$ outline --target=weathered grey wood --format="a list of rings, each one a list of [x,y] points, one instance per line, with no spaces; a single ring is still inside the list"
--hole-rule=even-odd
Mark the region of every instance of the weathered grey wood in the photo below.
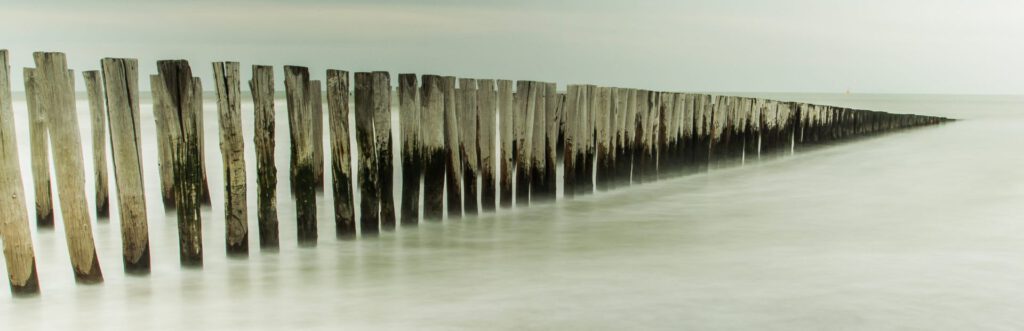
[[[557,191],[557,173],[556,169],[557,165],[557,152],[559,149],[559,130],[562,114],[562,99],[564,95],[557,94],[557,85],[554,83],[544,83],[542,87],[544,94],[543,96],[545,113],[543,124],[545,128],[544,137],[544,168],[541,194],[534,195],[541,201],[550,201],[556,199]]]
[[[260,245],[261,249],[277,249],[279,245],[279,224],[276,206],[277,172],[275,160],[275,135],[276,129],[274,97],[275,93],[273,67],[267,66],[253,65],[252,70],[252,78],[249,82],[254,108],[254,144],[256,152],[258,211],[258,226]],[[346,133],[346,142],[348,137]]]
[[[91,221],[86,200],[82,146],[74,99],[73,82],[74,77],[67,68],[66,59],[63,53],[38,52],[34,54],[38,87],[39,105],[46,114],[47,124],[52,145],[52,153],[63,221],[72,265],[76,281],[80,283],[99,283],[103,280],[92,234]]]
[[[595,131],[595,109],[594,105],[596,100],[596,86],[592,85],[585,85],[585,96],[580,100],[586,100],[580,104],[584,106],[579,114],[581,122],[579,132],[580,136],[581,156],[581,161],[577,163],[583,166],[579,170],[576,182],[577,188],[577,195],[581,195],[592,194],[594,190],[595,160],[596,149],[594,133]]]
[[[103,90],[105,91],[107,118],[110,132],[110,143],[117,191],[121,228],[124,271],[130,273],[150,273],[150,261],[146,199],[144,192],[144,175],[141,148],[142,135],[139,104],[138,61],[134,59],[125,59],[105,58],[100,61],[103,72]],[[99,79],[98,72],[85,72],[86,81]],[[91,83],[98,85],[98,81]],[[98,86],[93,87],[98,91]]]
[[[600,191],[604,191],[610,189],[611,171],[614,160],[612,152],[611,118],[612,102],[610,88],[604,87],[597,87],[595,91],[597,93],[594,105],[595,127],[596,161],[596,188]]]
[[[380,192],[379,174],[377,169],[376,140],[374,133],[375,102],[374,97],[374,79],[371,72],[357,72],[354,76],[355,129],[358,149],[358,183],[360,190],[360,221],[361,233],[365,236],[378,234],[380,230],[379,222],[380,206],[379,196]]]
[[[494,80],[488,79],[478,80],[477,100],[478,108],[478,130],[477,141],[481,182],[481,208],[484,212],[496,210],[496,201],[495,162],[498,156],[495,149],[496,135],[496,126],[497,106]]]
[[[160,177],[161,196],[165,209],[170,209],[174,208],[175,195],[174,190],[174,183],[173,152],[171,149],[170,136],[162,112],[166,111],[166,106],[167,102],[164,98],[169,94],[165,91],[163,80],[159,75],[151,75],[150,77],[153,113],[155,124],[157,140],[158,160],[158,169]]]
[[[313,127],[312,91],[308,68],[296,66],[284,66],[285,82],[291,140],[291,182],[292,192],[296,200],[297,224],[297,236],[300,245],[315,245],[318,237],[317,232],[315,190],[314,162],[313,152],[314,146]]]
[[[477,81],[473,79],[459,79],[460,97],[457,104],[457,115],[459,123],[461,159],[463,163],[463,167],[464,211],[466,215],[475,215],[479,213],[478,204],[477,177],[480,171],[478,148],[478,126]]]
[[[4,217],[0,217],[0,233],[11,292],[16,296],[25,296],[39,293],[38,279],[33,245],[29,226],[19,160],[13,112],[13,104],[10,80],[8,51],[0,48],[0,197],[0,209],[5,213]],[[26,78],[35,74],[26,70]],[[26,92],[30,98],[34,94]],[[29,86],[28,78],[25,86]]]
[[[614,88],[612,94],[613,98],[612,127],[613,143],[612,141],[614,159],[612,172],[612,187],[617,187],[629,184],[629,159],[626,153],[626,146],[625,127],[627,112],[627,103],[629,99],[629,90],[622,88]]]
[[[353,238],[357,232],[354,213],[351,160],[351,153],[349,127],[349,72],[340,70],[327,70],[327,98],[330,128],[330,140],[332,167],[332,184],[336,232],[337,238]]]
[[[673,121],[675,94],[668,92],[662,92],[660,95],[660,103],[657,137],[656,141],[657,145],[656,165],[659,178],[665,178],[671,172],[666,169],[670,166],[670,145],[672,140],[671,135],[671,131]]]
[[[29,125],[31,160],[35,198],[36,223],[38,228],[52,228],[54,224],[49,159],[49,146],[45,114],[39,107],[37,97],[37,85],[34,68],[25,68],[23,74],[24,78],[26,101],[29,118]]]
[[[695,114],[697,95],[691,94],[686,94],[685,99],[685,105],[683,109],[681,128],[681,157],[683,165],[682,172],[685,174],[692,173],[695,169],[693,151],[696,147],[694,139],[695,139]]]
[[[636,104],[635,143],[632,179],[634,183],[643,183],[648,181],[649,175],[647,175],[649,158],[647,155],[649,139],[650,135],[649,126],[651,92],[644,90],[637,91]]]
[[[442,92],[444,96],[444,143],[446,158],[445,162],[446,176],[447,216],[449,219],[462,217],[462,165],[461,154],[459,150],[460,144],[459,137],[459,124],[456,106],[456,77],[446,76],[442,78]]]
[[[576,185],[578,161],[579,139],[578,133],[579,121],[579,115],[581,92],[581,86],[577,85],[567,85],[564,118],[563,123],[564,137],[563,176],[563,192],[565,198],[574,198],[577,189]]]
[[[532,160],[534,129],[534,121],[536,101],[536,89],[532,88],[535,83],[528,81],[517,81],[517,85],[515,97],[516,108],[514,116],[516,161],[515,166],[516,170],[515,201],[515,206],[529,206],[529,194],[532,171]]]
[[[316,191],[323,191],[324,181],[324,160],[323,156],[324,152],[323,135],[323,106],[322,85],[319,80],[312,80],[308,86],[310,90],[309,94],[308,103],[311,110],[311,121],[312,125],[311,138],[311,142],[313,146],[312,152],[313,178]]]
[[[648,181],[654,181],[658,180],[658,169],[659,139],[662,133],[661,126],[662,128],[661,115],[665,105],[663,92],[651,92],[650,109],[649,117],[647,143],[646,147],[647,167],[645,173],[648,177]]]
[[[623,184],[628,185],[636,181],[637,168],[638,132],[638,103],[639,91],[635,89],[629,89],[626,94],[624,122],[623,125],[624,149],[622,153],[623,158],[622,175]]]
[[[248,255],[248,250],[247,191],[244,151],[244,144],[241,120],[241,107],[240,66],[238,62],[213,62],[214,82],[216,87],[219,122],[220,145],[222,156],[224,172],[225,222],[226,250],[229,255]]]
[[[101,78],[98,71],[84,71],[83,75],[88,97],[91,122],[94,174],[95,204],[95,211],[98,219],[106,219],[109,215],[109,190],[107,168],[106,138],[107,126],[105,115]]]
[[[419,100],[417,98],[417,78],[415,74],[399,74],[398,92],[399,96],[399,124],[400,138],[402,142],[401,157],[402,162],[401,166],[403,182],[402,186],[401,211],[398,222],[402,225],[417,225],[419,218],[420,183],[422,179],[423,167],[421,152],[420,121],[421,121]]]
[[[499,197],[500,201],[499,205],[503,208],[511,208],[513,204],[513,184],[515,160],[515,152],[514,148],[515,138],[515,122],[514,118],[516,110],[514,103],[512,87],[512,81],[508,80],[497,80],[498,113],[499,121],[500,148],[498,157],[500,158],[499,171]]]
[[[445,131],[444,94],[442,90],[442,78],[435,75],[423,75],[420,93],[420,143],[422,144],[421,155],[423,170],[423,220],[441,221],[444,213],[445,161],[447,157],[444,149],[445,145],[444,141]]]
[[[386,230],[393,230],[396,225],[396,219],[394,202],[393,155],[392,150],[393,146],[391,124],[392,117],[391,108],[391,85],[389,73],[384,71],[376,71],[372,73],[373,129],[375,140],[375,147],[378,193],[378,198],[380,205],[380,227]]]
[[[155,90],[165,102],[164,107],[161,112],[161,118],[166,125],[173,162],[175,203],[177,213],[179,236],[179,259],[182,266],[203,266],[202,238],[200,206],[201,202],[202,173],[200,160],[198,112],[199,108],[194,104],[202,102],[188,63],[184,60],[158,60],[157,65],[163,88]]]
[[[538,202],[547,200],[547,189],[545,181],[546,171],[546,138],[548,130],[546,108],[546,84],[541,82],[531,82],[530,87],[530,97],[533,103],[533,114],[531,124],[532,128],[531,147],[529,168],[530,174],[529,178],[530,182],[530,202]]]
[[[200,77],[193,77],[192,87],[195,101],[191,104],[195,109],[196,116],[195,116],[197,136],[197,140],[199,149],[199,159],[197,160],[202,175],[200,188],[201,192],[201,203],[208,206],[212,204],[208,182],[207,169],[205,162],[205,131],[204,127],[205,115],[202,83]]]

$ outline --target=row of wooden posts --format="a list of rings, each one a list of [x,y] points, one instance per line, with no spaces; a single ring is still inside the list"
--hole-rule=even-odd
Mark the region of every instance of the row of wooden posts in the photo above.
[[[336,237],[355,237],[357,232],[352,189],[360,189],[359,231],[363,237],[424,220],[451,218],[554,200],[559,186],[566,198],[706,169],[710,166],[786,153],[798,148],[904,128],[941,123],[945,118],[897,114],[761,99],[569,84],[563,93],[551,82],[517,81],[482,79],[460,79],[431,75],[399,74],[397,83],[401,165],[401,209],[396,212],[392,179],[391,76],[386,72],[357,72],[351,84],[347,71],[327,70],[325,87],[303,67],[283,67],[290,134],[290,187],[295,201],[299,245],[313,245],[317,242],[316,191],[324,186],[323,95],[326,90]],[[35,52],[35,67],[24,70],[37,227],[53,227],[49,166],[52,158],[66,236],[76,281],[89,284],[102,281],[87,205],[81,139],[75,110],[74,79],[63,53]],[[131,273],[149,273],[150,258],[141,148],[138,60],[133,59],[102,58],[100,71],[83,71],[92,121],[97,218],[108,216],[106,146],[109,141],[122,229],[124,271]],[[200,206],[211,202],[204,161],[202,85],[185,60],[157,61],[158,74],[151,76],[162,202],[177,211],[181,265],[202,266],[203,256]],[[0,226],[11,289],[17,295],[39,292],[15,139],[7,52],[0,49],[0,197],[0,211],[5,215]],[[213,63],[224,173],[226,241],[228,255],[248,254],[247,192],[241,113],[240,67],[237,62]],[[272,249],[278,246],[278,218],[276,196],[274,69],[255,65],[249,85],[255,113],[254,142],[256,153],[259,246]],[[356,152],[350,151],[349,95],[354,96]],[[352,155],[358,156],[357,185],[353,185]],[[561,180],[556,175],[559,164],[565,172]],[[421,182],[423,208],[420,216]]]

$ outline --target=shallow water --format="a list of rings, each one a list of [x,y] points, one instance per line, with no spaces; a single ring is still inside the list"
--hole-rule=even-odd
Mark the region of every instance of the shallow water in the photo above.
[[[107,281],[99,286],[74,285],[59,215],[55,231],[33,231],[43,295],[19,300],[0,294],[0,329],[128,329],[519,329],[1022,329],[1024,321],[1016,309],[1024,304],[1024,223],[1024,159],[1018,142],[1024,141],[1024,97],[857,95],[769,95],[770,97],[887,111],[939,115],[968,119],[947,125],[911,130],[797,153],[789,157],[760,161],[748,156],[744,165],[557,203],[399,229],[376,238],[334,241],[329,190],[318,202],[320,241],[316,248],[296,247],[293,203],[287,190],[288,143],[284,101],[279,99],[277,119],[281,251],[261,252],[257,245],[255,193],[249,193],[250,255],[247,259],[226,258],[224,247],[223,198],[215,105],[206,101],[206,158],[214,206],[203,211],[205,258],[203,270],[178,268],[176,219],[160,204],[154,134],[144,135],[148,205],[153,273],[143,278],[123,275],[115,192],[111,191],[111,218],[94,225],[99,258]],[[255,189],[251,104],[244,105],[249,192]],[[23,101],[15,104],[22,164],[28,164],[28,133]],[[78,103],[82,133],[88,133],[87,102]],[[143,105],[143,132],[153,132],[151,109]],[[29,168],[22,168],[28,197],[33,197]],[[86,173],[91,173],[91,155],[86,151]],[[91,146],[89,134],[83,134],[83,146]]]

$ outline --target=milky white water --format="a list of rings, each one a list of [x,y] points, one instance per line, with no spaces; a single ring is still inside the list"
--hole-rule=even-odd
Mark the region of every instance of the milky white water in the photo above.
[[[805,151],[784,158],[758,161],[749,155],[744,165],[557,203],[399,229],[376,238],[335,241],[329,188],[318,200],[320,239],[316,248],[297,248],[293,204],[288,191],[288,134],[284,100],[278,100],[277,129],[281,250],[261,253],[258,246],[251,102],[244,105],[250,209],[250,256],[246,259],[226,258],[224,246],[223,189],[215,103],[206,101],[206,158],[214,206],[203,211],[205,263],[204,269],[179,269],[175,215],[165,213],[159,197],[154,126],[148,100],[143,100],[144,157],[153,271],[150,276],[126,276],[122,270],[116,192],[111,191],[111,219],[99,221],[93,228],[106,282],[95,286],[74,285],[58,210],[55,231],[33,231],[42,296],[21,300],[0,293],[0,330],[67,329],[95,330],[204,329],[672,329],[1001,329],[1024,329],[1024,215],[1024,97],[875,95],[769,95],[776,98],[887,111],[947,116],[968,119],[941,126],[912,130]],[[14,103],[23,175],[29,205],[33,202],[25,102]],[[87,102],[78,100],[84,146],[91,146]],[[86,174],[92,174],[90,151],[86,149]]]

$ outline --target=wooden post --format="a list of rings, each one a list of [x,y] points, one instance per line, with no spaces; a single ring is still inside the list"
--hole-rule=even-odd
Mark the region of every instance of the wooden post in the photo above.
[[[597,94],[595,85],[585,85],[585,96],[582,100],[586,101],[581,103],[584,107],[580,114],[581,121],[579,134],[581,134],[581,141],[582,161],[578,163],[583,166],[578,174],[576,183],[577,187],[577,194],[591,194],[594,192],[595,158],[596,151],[595,138],[595,105]]]
[[[496,116],[495,81],[490,79],[478,80],[477,100],[478,108],[478,130],[477,141],[481,182],[481,209],[485,212],[494,211],[496,206],[495,160],[498,155],[495,152],[496,130]]]
[[[316,215],[314,159],[313,154],[314,145],[313,128],[312,90],[310,84],[308,68],[296,66],[284,66],[285,81],[291,139],[291,185],[293,194],[296,200],[297,224],[297,233],[299,245],[315,245],[317,238],[317,219]]]
[[[637,138],[638,134],[638,90],[629,88],[625,94],[625,112],[623,120],[623,150],[621,153],[622,159],[621,172],[620,176],[624,185],[629,185],[636,180],[635,175],[637,172],[636,166],[638,162],[636,158],[638,146]]]
[[[597,87],[595,90],[596,94],[594,114],[595,118],[596,171],[596,188],[600,191],[607,191],[610,187],[610,178],[613,161],[611,143],[611,136],[610,132],[611,124],[611,90],[606,87]]]
[[[456,106],[456,77],[447,76],[442,78],[442,92],[444,96],[444,142],[446,158],[445,162],[446,174],[446,189],[448,218],[461,218],[462,214],[462,167],[461,154],[459,150],[460,143],[459,138],[458,116]]]
[[[373,75],[369,72],[356,72],[354,78],[355,129],[358,149],[358,183],[361,195],[360,208],[360,219],[361,231],[364,236],[375,235],[379,233],[379,216],[380,212],[378,172],[377,168],[376,141],[373,128],[375,111],[374,93],[374,82]]]
[[[0,48],[0,198],[0,209],[5,213],[4,217],[0,217],[0,233],[11,292],[14,296],[27,296],[39,293],[38,279],[33,245],[30,232],[21,175],[13,112],[13,104],[9,72],[8,51]],[[31,83],[26,79],[26,93],[30,99],[37,91],[28,91],[28,86],[35,86],[36,81]],[[34,73],[26,70],[25,75],[34,77]],[[35,123],[32,125],[42,126],[45,131],[45,123]],[[38,118],[30,113],[33,122]],[[46,132],[42,132],[43,140]],[[30,105],[35,101],[29,101]]]
[[[106,121],[103,100],[103,93],[99,71],[86,71],[82,73],[86,86],[90,112],[93,152],[96,215],[99,220],[109,217],[109,196],[107,168],[106,139]]]
[[[34,68],[25,68],[23,73],[24,78],[26,101],[28,110],[31,157],[31,161],[35,198],[36,223],[38,228],[50,228],[54,227],[49,159],[49,147],[45,113],[39,108],[37,94],[38,94]]]
[[[544,139],[544,171],[542,185],[543,189],[541,194],[537,195],[538,199],[542,201],[548,201],[555,200],[557,195],[557,173],[556,169],[557,163],[557,158],[559,130],[563,108],[562,99],[564,96],[557,93],[557,85],[554,83],[545,83],[541,86],[544,92],[544,105],[545,115],[543,120],[543,124],[545,128]]]
[[[198,122],[199,109],[194,103],[201,103],[188,62],[184,60],[166,60],[157,62],[158,69],[163,88],[155,89],[165,103],[161,113],[161,119],[166,125],[173,160],[175,204],[178,219],[180,262],[183,266],[202,266],[203,261],[200,204],[202,181],[200,157]]]
[[[646,154],[649,134],[650,99],[650,92],[645,90],[641,90],[637,91],[636,104],[635,141],[633,168],[632,178],[634,183],[643,183],[648,181],[649,175],[647,174],[648,168],[647,163],[649,160]]]
[[[765,100],[759,98],[751,99],[751,106],[747,118],[745,130],[746,132],[746,139],[744,145],[744,156],[745,160],[750,159],[755,159],[759,158],[760,128],[760,114]],[[681,139],[686,139],[685,132]]]
[[[564,135],[563,178],[563,192],[565,198],[569,199],[574,197],[576,192],[576,176],[578,164],[577,151],[579,147],[578,137],[579,117],[579,108],[581,93],[581,89],[579,85],[568,85],[566,92],[565,109],[563,123]]]
[[[377,71],[372,73],[373,129],[375,139],[376,167],[377,171],[378,199],[380,203],[380,226],[386,230],[394,230],[396,221],[394,202],[392,138],[391,121],[391,86],[389,72]]]
[[[63,222],[73,269],[76,281],[80,283],[100,283],[103,279],[95,247],[86,199],[82,150],[78,120],[75,109],[73,82],[74,77],[67,68],[66,59],[63,53],[37,52],[34,56],[37,69],[36,75],[40,108],[46,113],[47,125],[51,139],[54,165]],[[4,89],[9,89],[9,83],[5,83]]]
[[[205,130],[204,128],[205,114],[203,102],[203,89],[200,77],[193,77],[192,85],[194,97],[192,105],[195,109],[196,117],[195,115],[197,137],[199,152],[199,157],[197,161],[200,167],[201,175],[201,203],[208,206],[212,203],[209,189],[207,172],[205,162]]]
[[[241,119],[240,66],[238,62],[214,62],[213,67],[218,103],[220,144],[224,170],[225,202],[225,220],[226,250],[229,255],[248,255],[248,232],[246,190],[246,179],[243,137]]]
[[[168,131],[167,125],[164,121],[162,112],[166,111],[167,101],[163,98],[169,95],[165,90],[163,79],[158,75],[150,75],[151,89],[151,93],[153,105],[153,115],[155,122],[157,140],[158,160],[158,169],[160,177],[161,196],[165,209],[174,209],[174,185],[173,152],[171,149],[170,134]]]
[[[122,238],[124,271],[128,273],[150,273],[150,260],[147,217],[141,153],[141,131],[138,90],[138,61],[134,59],[120,59],[106,58],[101,61],[103,73],[103,90],[105,91],[107,116],[110,133],[110,144],[117,188]],[[99,72],[85,72],[85,79],[95,85],[89,90],[99,90]]]
[[[256,152],[258,209],[258,226],[260,245],[261,249],[277,249],[279,245],[279,229],[276,205],[277,170],[275,160],[275,134],[276,130],[274,98],[274,80],[273,67],[267,66],[253,65],[252,70],[252,78],[249,82],[254,108],[254,144]]]
[[[444,209],[445,164],[446,156],[444,148],[444,137],[445,133],[444,120],[444,95],[442,91],[442,78],[435,75],[422,75],[422,88],[420,92],[420,141],[422,145],[421,156],[423,171],[423,219],[428,220],[439,221],[443,219]]]
[[[499,192],[500,206],[503,208],[511,208],[513,204],[513,182],[515,159],[514,143],[516,137],[514,133],[516,129],[514,119],[516,111],[514,106],[512,86],[512,81],[508,80],[497,80],[497,87],[498,109],[499,124],[500,146],[499,156],[500,160],[499,169]]]
[[[547,118],[546,111],[546,90],[545,83],[537,82],[531,82],[530,86],[531,100],[533,101],[532,132],[531,142],[532,146],[530,165],[530,200],[533,202],[543,201],[547,192],[545,176],[546,176],[546,139],[548,126],[546,122]]]
[[[648,177],[648,181],[654,181],[658,180],[658,168],[659,140],[662,125],[661,118],[661,113],[664,106],[664,92],[652,92],[651,94],[648,129],[646,158],[648,159],[646,173]]]
[[[340,70],[327,70],[327,95],[330,129],[330,144],[332,156],[332,184],[336,232],[337,238],[353,238],[357,234],[354,212],[352,180],[351,155],[349,128],[349,72]]]
[[[516,109],[514,116],[516,141],[516,185],[515,190],[516,206],[529,206],[530,177],[532,168],[531,163],[532,162],[534,121],[536,101],[536,90],[532,88],[533,82],[527,81],[518,81],[515,97]]]
[[[419,214],[420,183],[422,179],[422,157],[420,153],[420,106],[417,96],[417,78],[415,74],[399,74],[398,92],[399,96],[399,126],[402,144],[401,156],[402,160],[401,166],[403,182],[402,188],[401,211],[399,221],[400,225],[418,225]]]
[[[671,123],[673,122],[674,94],[667,92],[660,92],[659,97],[658,118],[655,124],[657,128],[656,132],[655,147],[656,145],[655,158],[656,174],[659,176],[655,179],[665,178],[667,173],[666,169],[669,165],[669,160],[668,153],[671,141],[670,134]]]
[[[320,80],[311,80],[309,86],[310,92],[307,101],[311,110],[312,135],[311,142],[313,144],[312,155],[313,159],[312,163],[313,167],[313,183],[316,191],[322,192],[324,185],[324,160],[323,156],[324,152],[323,136],[323,105],[322,86]]]
[[[477,176],[480,171],[478,148],[478,126],[477,93],[477,83],[475,79],[459,79],[460,94],[457,104],[457,116],[459,123],[459,138],[462,164],[464,196],[465,215],[478,215],[477,190]]]

